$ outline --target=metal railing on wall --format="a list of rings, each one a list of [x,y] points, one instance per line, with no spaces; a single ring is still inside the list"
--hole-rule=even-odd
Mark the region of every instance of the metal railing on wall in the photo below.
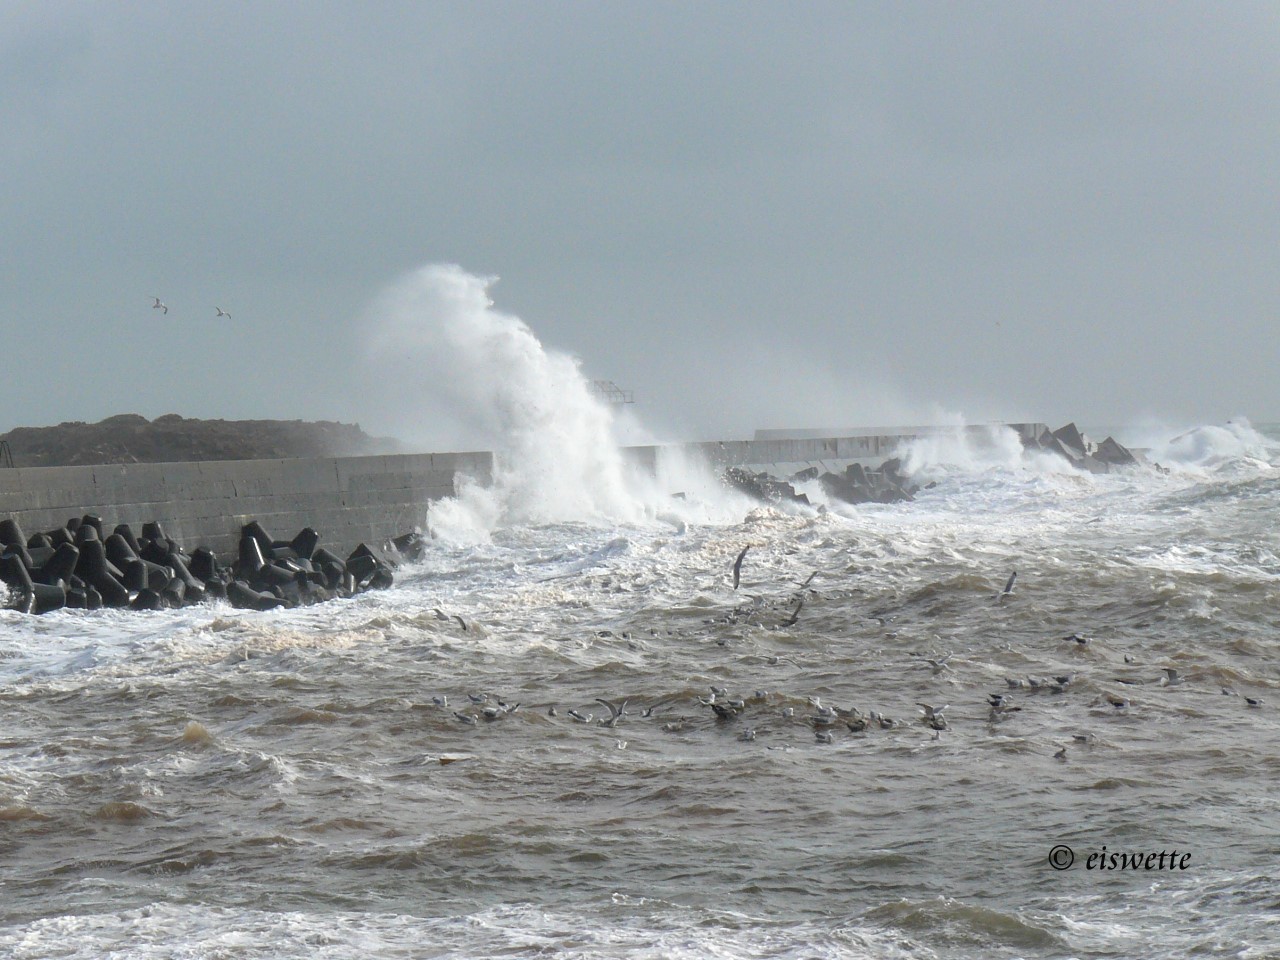
[[[0,440],[0,467],[9,468],[13,468],[14,464],[11,450],[8,441],[4,440]]]
[[[618,405],[635,403],[633,391],[623,390],[611,381],[603,380],[592,380],[590,389],[595,398],[610,404]]]

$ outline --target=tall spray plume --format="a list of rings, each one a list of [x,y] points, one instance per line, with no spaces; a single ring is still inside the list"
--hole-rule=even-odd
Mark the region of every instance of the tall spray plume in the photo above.
[[[593,396],[575,358],[545,347],[521,319],[496,309],[488,291],[497,278],[475,276],[455,265],[428,265],[400,280],[377,301],[369,318],[375,331],[370,350],[378,375],[396,383],[403,409],[412,416],[416,403],[469,428],[475,440],[495,450],[495,474],[490,489],[464,484],[457,498],[433,506],[431,525],[458,538],[483,537],[498,524],[639,519],[645,511],[627,489],[622,462],[613,434],[611,411]]]

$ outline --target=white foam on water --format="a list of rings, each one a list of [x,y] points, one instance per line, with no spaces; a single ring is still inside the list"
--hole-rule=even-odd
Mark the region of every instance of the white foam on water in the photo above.
[[[1273,957],[1280,942],[1280,921],[1267,909],[1223,911],[1223,903],[1269,903],[1270,879],[1258,874],[1209,869],[1194,875],[1158,876],[1127,890],[1049,900],[1051,915],[1059,919],[1073,947],[1083,955],[1144,956],[1174,958],[1206,953],[1243,958]]]
[[[15,960],[33,960],[56,956],[69,960],[97,960],[102,957],[173,958],[235,957],[244,960],[293,957],[323,960],[357,956],[467,958],[483,956],[551,955],[582,960],[625,957],[637,960],[705,960],[709,958],[831,958],[835,960],[884,960],[937,955],[903,936],[851,923],[784,922],[680,907],[659,901],[615,895],[613,903],[584,914],[528,905],[497,906],[468,915],[432,918],[391,913],[281,912],[163,903],[109,913],[49,917],[0,931],[0,950]]]
[[[1202,425],[1151,444],[1152,457],[1163,465],[1175,469],[1192,472],[1204,472],[1228,467],[1267,468],[1275,459],[1280,449],[1252,427],[1245,417],[1233,419],[1222,425]]]
[[[1052,453],[1024,448],[1018,433],[1008,426],[994,424],[971,428],[961,424],[950,430],[942,431],[905,442],[894,452],[902,461],[902,473],[920,485],[954,476],[998,473],[1049,476],[1076,475],[1078,470],[1062,457]]]
[[[16,960],[38,960],[54,955],[68,960],[94,960],[106,956],[138,958],[303,958],[324,960],[364,955],[392,958],[551,955],[587,960],[618,958],[677,960],[715,958],[830,958],[834,960],[879,960],[940,956],[928,943],[939,931],[903,929],[896,924],[837,919],[788,921],[683,905],[615,892],[611,902],[570,911],[531,904],[500,905],[456,916],[424,917],[392,912],[284,911],[160,902],[119,911],[52,916],[0,929],[0,951]],[[1145,884],[1134,892],[1053,900],[1035,917],[1009,929],[1061,939],[1070,954],[1143,955],[1156,959],[1185,956],[1207,940],[1233,944],[1232,956],[1270,957],[1278,930],[1272,917],[1244,914],[1227,918],[1204,913],[1207,900],[1257,887],[1256,880],[1215,876],[1182,883]],[[964,914],[973,914],[970,922],[1010,919],[977,907],[939,901],[922,903],[919,912],[952,935],[975,941],[981,933],[963,923]],[[944,955],[967,958],[1009,951],[1013,944],[949,943],[945,932],[937,945],[950,946]],[[84,893],[111,896],[111,880],[87,878],[79,883]]]

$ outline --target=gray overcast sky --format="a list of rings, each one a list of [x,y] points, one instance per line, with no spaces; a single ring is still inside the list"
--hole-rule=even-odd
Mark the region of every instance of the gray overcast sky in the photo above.
[[[659,436],[744,436],[758,426],[863,425],[947,416],[1113,424],[1150,416],[1178,422],[1280,419],[1280,335],[1280,7],[1270,3],[282,3],[44,3],[0,4],[0,333],[0,429],[122,414],[358,420],[368,430],[462,443],[449,405],[401,373],[396,403],[365,356],[373,302],[405,273],[435,261],[502,278],[491,293],[499,309],[522,317],[546,344],[582,357],[585,371],[636,390],[637,412]],[[167,318],[149,308],[155,294],[171,307]]]

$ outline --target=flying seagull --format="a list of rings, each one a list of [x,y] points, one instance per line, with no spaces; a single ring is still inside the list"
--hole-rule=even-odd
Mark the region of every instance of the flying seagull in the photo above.
[[[153,297],[153,301],[152,309],[161,309],[165,315],[168,311],[167,306],[157,297]]]
[[[610,717],[606,720],[601,721],[606,727],[614,727],[626,714],[626,708],[629,702],[629,698],[623,700],[621,706],[616,705],[610,701],[603,698],[596,698],[597,702],[602,704],[610,711]]]
[[[216,317],[225,317],[230,320],[232,316],[229,312],[225,311],[220,307],[215,307],[217,312]]]
[[[743,560],[751,545],[749,544],[741,550],[733,566],[733,587],[735,591],[739,588],[741,567]]]

